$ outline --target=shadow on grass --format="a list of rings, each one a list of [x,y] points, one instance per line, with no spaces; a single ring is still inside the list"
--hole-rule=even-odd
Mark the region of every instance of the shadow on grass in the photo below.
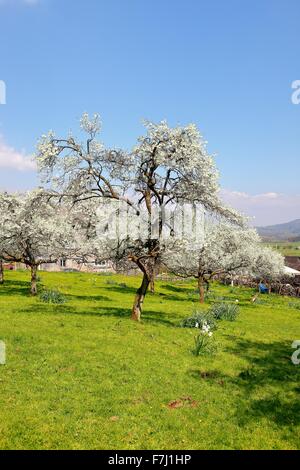
[[[131,309],[115,307],[115,308],[96,306],[98,307],[90,307],[83,311],[75,308],[70,305],[62,305],[37,303],[26,308],[19,308],[16,313],[30,314],[67,315],[89,316],[98,317],[115,317],[125,319],[125,318],[130,319],[131,315]],[[167,318],[164,318],[164,314],[161,312],[145,310],[142,316],[142,322],[156,324],[160,324],[168,326],[177,327],[176,321],[172,321]]]
[[[28,281],[23,281],[5,280],[4,284],[0,286],[0,296],[18,296],[18,295],[30,297],[30,282]]]
[[[234,393],[235,419],[240,427],[247,426],[252,423],[261,423],[264,427],[264,421],[268,420],[276,424],[276,431],[279,437],[293,444],[296,448],[300,449],[300,439],[299,431],[294,427],[300,425],[300,366],[295,366],[291,361],[292,348],[290,342],[278,341],[270,344],[247,340],[237,340],[233,348],[227,349],[227,351],[247,360],[249,364],[237,377],[233,378],[219,370],[192,369],[187,371],[188,375],[200,383],[204,380],[208,381],[216,386],[230,387]]]
[[[153,311],[145,310],[145,311],[142,316],[142,321],[147,321],[147,322],[165,325],[165,326],[178,327],[178,320],[177,322],[175,317],[173,321],[172,321],[165,317],[167,316],[161,312]]]
[[[198,298],[189,296],[182,297],[174,295],[161,293],[158,293],[158,295],[162,300],[180,302],[185,302],[189,301],[194,302],[199,302]]]
[[[191,286],[190,288],[186,287],[178,286],[174,286],[170,284],[161,285],[162,288],[170,291],[173,292],[184,294],[197,294],[196,288]]]
[[[70,294],[66,294],[66,297],[71,300],[93,301],[105,301],[110,302],[112,301],[109,297],[100,295],[94,295],[96,296],[90,295],[82,295]]]
[[[137,291],[137,287],[124,286],[116,285],[106,285],[105,288],[111,291],[124,294],[128,293],[133,294],[135,294]]]
[[[14,310],[14,314],[24,313],[29,315],[32,314],[41,314],[39,315],[47,314],[51,315],[68,314],[74,314],[78,313],[70,306],[66,305],[61,305],[44,303],[40,303],[34,304],[29,307],[23,308],[18,308],[15,312]]]
[[[17,280],[7,280],[3,286],[0,286],[0,296],[24,296],[32,299],[34,302],[29,306],[19,308],[13,313],[40,314],[58,315],[62,314],[68,315],[68,314],[85,316],[84,315],[101,317],[105,317],[131,318],[131,309],[118,307],[105,307],[101,306],[101,301],[106,302],[113,302],[109,296],[99,295],[66,294],[66,298],[71,301],[78,301],[77,306],[68,305],[50,304],[41,302],[38,297],[34,298],[30,295],[30,282]],[[163,311],[144,310],[142,317],[142,321],[151,323],[177,327],[178,319],[177,317],[170,319]],[[136,293],[136,288],[124,285],[107,285],[106,288],[119,293]],[[185,300],[175,296],[167,294],[162,296],[162,300]],[[85,307],[84,302],[89,301],[99,302],[100,305],[90,306]]]
[[[147,298],[153,295],[167,301],[181,301],[179,302],[185,301],[183,302],[190,300],[195,301],[195,299],[187,296],[187,295],[183,297],[160,292],[155,292],[152,294],[149,290],[147,293]],[[116,285],[109,285],[105,287],[108,289],[114,292],[121,294],[136,294],[138,288],[134,287],[124,286],[124,287]],[[177,287],[176,289],[175,287],[174,292],[181,292],[179,293],[185,294],[193,292],[193,290],[184,289],[180,289],[177,291]]]
[[[235,345],[230,351],[237,355],[242,357],[250,363],[249,367],[243,370],[233,382],[244,395],[244,409],[239,409],[237,413],[238,420],[241,425],[245,424],[250,420],[254,420],[266,418],[270,419],[279,425],[283,425],[290,426],[300,424],[300,391],[299,387],[300,379],[300,366],[296,366],[292,363],[291,358],[293,351],[291,347],[292,342],[274,342],[270,344],[246,340],[238,340]],[[256,398],[261,389],[263,396],[262,398]],[[300,444],[300,440],[298,435],[298,445]]]
[[[114,308],[106,307],[102,307],[98,306],[88,310],[86,313],[76,312],[72,312],[75,314],[97,316],[102,317],[112,317],[125,318],[130,319],[131,315],[131,309],[127,308],[113,307]],[[170,321],[169,319],[165,318],[163,313],[161,312],[145,310],[142,315],[142,322],[167,325],[168,326],[177,326],[175,322]]]

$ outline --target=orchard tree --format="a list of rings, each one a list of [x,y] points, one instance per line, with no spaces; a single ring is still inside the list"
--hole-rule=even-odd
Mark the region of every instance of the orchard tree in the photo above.
[[[74,239],[73,228],[65,209],[58,207],[49,201],[49,199],[43,191],[39,190],[24,194],[1,194],[0,212],[1,216],[0,225],[0,251],[2,259],[9,262],[13,261],[22,263],[31,268],[31,295],[37,295],[37,272],[38,268],[41,264],[56,263],[59,258],[74,255]]]
[[[12,201],[10,197],[9,197],[7,193],[0,193],[0,221],[1,227],[3,227],[4,221],[10,209]],[[5,259],[4,261],[3,244],[3,235],[4,234],[0,233],[1,238],[0,249],[0,284],[3,285],[4,283],[4,265]]]
[[[237,223],[242,223],[242,216],[223,205],[218,196],[219,187],[218,176],[213,157],[207,153],[206,144],[195,125],[170,128],[165,121],[157,124],[146,122],[146,135],[139,138],[137,144],[131,152],[114,149],[107,149],[95,139],[101,127],[98,114],[91,119],[85,113],[81,120],[81,129],[88,134],[84,144],[71,135],[65,138],[58,137],[52,132],[42,137],[39,143],[36,159],[44,185],[52,196],[71,198],[74,203],[96,199],[100,207],[107,200],[121,202],[128,206],[128,234],[122,238],[122,252],[126,259],[139,268],[143,275],[142,283],[136,294],[132,310],[132,319],[140,320],[144,298],[158,268],[163,250],[162,237],[165,230],[172,236],[173,228],[165,222],[165,213],[167,209],[179,204],[199,204],[207,211]],[[148,218],[147,229],[142,236],[132,236],[137,218]],[[118,248],[119,241],[117,236],[113,243]],[[153,225],[155,225],[155,235],[153,235]]]
[[[212,278],[218,275],[228,274],[232,275],[245,274],[253,270],[257,264],[257,256],[260,240],[257,232],[253,229],[237,227],[231,224],[225,223],[218,223],[208,222],[203,225],[203,240],[195,244],[189,240],[183,240],[180,245],[173,247],[165,252],[163,259],[165,266],[176,275],[185,278],[192,277],[197,279],[200,303],[203,303],[205,298],[205,284],[209,289],[209,284]]]
[[[272,282],[277,281],[285,275],[284,266],[284,257],[279,253],[271,248],[260,245],[257,250],[255,262],[252,268],[252,275],[257,278],[259,278],[266,283],[270,285]]]

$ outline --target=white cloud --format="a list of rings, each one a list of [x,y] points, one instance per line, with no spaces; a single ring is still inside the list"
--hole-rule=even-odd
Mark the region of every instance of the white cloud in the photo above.
[[[5,142],[2,136],[0,134],[0,168],[13,169],[19,171],[33,171],[37,168],[31,156],[25,154],[25,152],[20,152],[15,149],[7,144]]]
[[[265,193],[252,195],[244,192],[232,191],[224,188],[221,192],[221,196],[224,201],[233,207],[241,211],[248,216],[253,217],[252,224],[260,226],[288,222],[292,220],[300,218],[300,194],[289,195],[284,193],[268,192]]]

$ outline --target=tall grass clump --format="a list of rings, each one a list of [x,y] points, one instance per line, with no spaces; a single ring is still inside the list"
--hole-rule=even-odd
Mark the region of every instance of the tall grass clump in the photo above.
[[[57,290],[43,290],[39,296],[40,300],[45,303],[54,304],[62,304],[66,303],[67,299],[66,298],[62,293]]]
[[[239,314],[239,306],[235,304],[227,303],[216,303],[210,308],[209,312],[214,319],[218,320],[222,320],[235,321],[237,318]]]

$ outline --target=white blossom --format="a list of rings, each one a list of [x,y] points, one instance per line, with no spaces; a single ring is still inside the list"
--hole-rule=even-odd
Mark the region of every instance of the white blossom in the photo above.
[[[193,277],[198,279],[199,289],[203,289],[203,285],[208,283],[214,276],[227,274],[240,276],[245,275],[256,277],[261,277],[265,279],[279,277],[283,274],[284,261],[281,255],[268,248],[264,248],[256,231],[253,229],[237,227],[231,224],[225,223],[214,223],[210,221],[205,224],[203,242],[195,243],[194,240],[186,239],[179,242],[175,242],[173,246],[169,245],[162,257],[163,263],[175,274],[182,277]],[[202,297],[203,302],[203,292]]]
[[[66,208],[58,207],[50,202],[47,193],[46,195],[41,189],[24,194],[16,194],[10,195],[6,193],[0,195],[0,257],[5,260],[23,263],[28,266],[35,272],[38,266],[44,263],[53,263],[57,262],[59,258],[69,256],[76,251],[75,241],[76,237]]]
[[[135,226],[142,224],[145,213],[150,220],[155,210],[164,215],[167,207],[177,204],[199,204],[206,211],[216,216],[240,225],[244,225],[244,218],[234,210],[224,206],[219,197],[219,176],[214,161],[214,157],[207,152],[206,142],[195,125],[179,126],[172,128],[164,121],[157,124],[146,122],[146,135],[138,138],[137,144],[131,152],[118,149],[108,149],[95,139],[101,127],[99,115],[90,118],[85,112],[80,123],[82,130],[89,135],[84,145],[72,136],[65,138],[58,138],[52,133],[42,139],[38,146],[36,157],[40,174],[46,188],[59,197],[71,199],[73,203],[82,203],[96,200],[100,209],[104,208],[107,201],[124,202],[130,210],[127,215],[128,234],[124,237],[118,235],[114,239],[101,241],[105,254],[110,253],[116,263],[133,264],[142,271],[144,278],[133,308],[133,317],[139,317],[143,300],[149,285],[153,285],[155,274],[159,268],[163,254],[167,247],[174,244],[172,227],[162,222],[163,216],[154,222],[158,232],[154,238],[148,229],[150,223],[146,224],[146,236],[136,236]]]
[[[91,119],[88,113],[84,113],[81,118],[80,121],[80,126],[84,131],[93,136],[95,136],[101,129],[101,125],[102,125],[100,117],[100,115],[96,113],[94,115]]]

